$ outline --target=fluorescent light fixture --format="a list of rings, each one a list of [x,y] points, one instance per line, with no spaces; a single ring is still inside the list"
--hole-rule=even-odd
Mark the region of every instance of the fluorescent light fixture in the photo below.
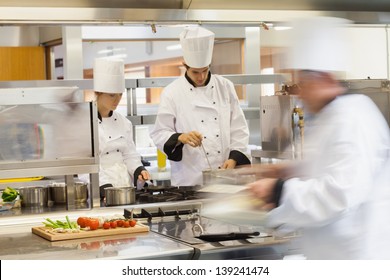
[[[286,26],[274,26],[274,30],[279,31],[283,30],[287,30],[292,29],[292,27]]]
[[[100,50],[99,49],[98,54],[106,54],[110,53],[117,52],[125,51],[127,49],[123,48],[107,48],[109,49]]]
[[[174,45],[170,45],[166,47],[166,50],[171,51],[177,50],[181,49],[181,45],[180,44],[176,44]]]

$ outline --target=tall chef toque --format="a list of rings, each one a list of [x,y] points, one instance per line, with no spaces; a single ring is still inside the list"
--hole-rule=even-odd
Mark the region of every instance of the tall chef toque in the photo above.
[[[193,68],[201,68],[209,66],[211,64],[214,42],[215,34],[207,29],[200,27],[191,27],[185,29],[180,35],[180,42],[182,47],[184,60],[187,65]]]
[[[350,21],[341,18],[327,17],[312,17],[299,20],[293,21],[292,40],[291,38],[292,46],[290,55],[291,63],[290,68],[294,69],[309,70],[328,72],[335,74],[337,78],[345,78],[346,71],[348,70],[348,41],[347,37],[346,26]]]
[[[102,58],[97,58],[94,62],[93,76],[94,86],[94,91],[98,92],[109,93],[115,93],[119,94],[125,91],[124,63],[124,62],[118,59]]]

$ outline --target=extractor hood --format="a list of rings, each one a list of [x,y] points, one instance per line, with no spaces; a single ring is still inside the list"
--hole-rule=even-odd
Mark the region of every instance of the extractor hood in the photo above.
[[[1,0],[0,5],[0,24],[6,25],[21,24],[67,24],[71,25],[96,24],[173,24],[184,23],[229,24],[255,25],[264,22],[274,22],[287,21],[296,17],[315,15],[335,16],[347,18],[357,23],[366,24],[390,24],[390,0],[299,0],[293,1],[287,0],[199,0],[79,0],[54,1],[50,0]]]

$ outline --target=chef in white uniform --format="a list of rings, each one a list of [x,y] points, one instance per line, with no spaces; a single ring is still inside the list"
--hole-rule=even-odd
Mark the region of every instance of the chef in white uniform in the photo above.
[[[151,133],[151,137],[157,147],[167,155],[171,165],[171,184],[175,186],[193,186],[202,184],[202,171],[210,168],[208,161],[213,169],[232,169],[239,165],[250,164],[250,160],[246,153],[249,139],[249,133],[247,124],[232,82],[218,75],[211,74],[210,67],[214,43],[214,34],[208,30],[200,27],[186,29],[181,33],[180,38],[186,70],[185,75],[176,80],[165,88],[162,95],[154,128]]]
[[[272,209],[267,216],[267,225],[282,233],[294,230],[302,231],[303,254],[309,259],[390,259],[390,253],[390,200],[389,161],[390,141],[389,128],[383,116],[369,97],[358,94],[350,94],[338,81],[339,75],[347,70],[347,37],[343,28],[347,20],[334,18],[320,17],[300,20],[295,23],[293,34],[292,65],[298,72],[299,96],[303,102],[305,114],[311,114],[312,118],[306,123],[303,161],[298,163],[295,169],[300,175],[291,169],[284,178],[266,178],[250,184],[252,193],[267,204],[263,208]]]
[[[132,124],[126,117],[115,111],[125,90],[124,65],[123,61],[105,58],[99,58],[95,60],[93,73],[94,75],[94,89],[96,97],[98,112],[99,151],[100,161],[99,180],[101,197],[104,197],[104,188],[109,187],[116,187],[133,186],[150,179],[150,175],[142,164],[140,155],[137,151],[133,139],[133,128]]]

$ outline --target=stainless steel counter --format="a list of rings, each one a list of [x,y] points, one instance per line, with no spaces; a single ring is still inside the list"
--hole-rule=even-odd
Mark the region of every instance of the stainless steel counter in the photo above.
[[[58,212],[24,216],[0,218],[0,259],[5,260],[38,259],[66,260],[113,259],[192,259],[194,253],[194,249],[190,247],[163,237],[155,233],[151,232],[139,234],[132,234],[81,239],[51,242],[31,233],[31,228],[35,226],[41,226],[44,218],[59,219],[63,220],[66,214],[71,220],[81,216],[103,216],[117,214],[123,214],[123,209],[119,208],[108,208],[95,209],[90,211]]]
[[[236,245],[228,247],[222,243],[199,244],[195,246],[167,237],[155,232],[100,237],[50,242],[32,233],[31,228],[35,226],[41,226],[45,218],[58,219],[63,220],[67,214],[72,221],[81,216],[104,216],[118,214],[122,215],[124,208],[128,206],[109,207],[87,210],[56,212],[4,217],[0,218],[0,260],[9,260],[33,259],[42,260],[48,259],[55,260],[79,260],[102,259],[173,259],[177,260],[186,259],[280,259],[291,250],[289,240],[271,237],[249,240],[235,241]]]

